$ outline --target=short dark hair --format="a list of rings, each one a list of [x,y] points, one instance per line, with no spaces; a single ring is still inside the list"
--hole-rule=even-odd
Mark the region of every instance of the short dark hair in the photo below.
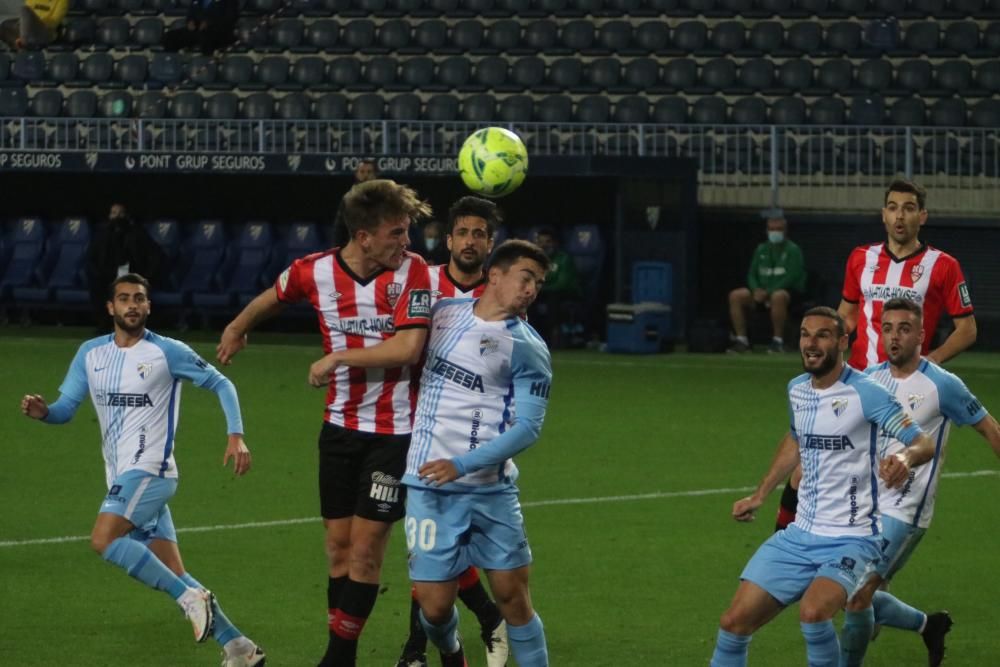
[[[486,272],[495,267],[505,272],[515,263],[521,259],[526,258],[536,261],[547,274],[551,264],[547,255],[537,244],[521,239],[511,239],[502,243],[495,249],[490,257],[486,267]]]
[[[110,284],[108,292],[108,300],[114,300],[116,289],[119,284],[126,283],[144,286],[147,296],[150,291],[150,284],[148,280],[140,274],[134,273],[127,273],[118,277]]]
[[[896,297],[884,302],[882,309],[883,313],[892,310],[904,310],[916,315],[918,319],[922,319],[922,309],[920,305],[910,299],[901,297]]]
[[[890,183],[885,193],[884,200],[884,205],[887,204],[890,193],[897,192],[913,194],[916,196],[919,209],[924,210],[926,206],[926,190],[915,182],[907,179],[896,179]]]
[[[826,306],[817,306],[809,309],[804,313],[803,318],[814,316],[820,316],[832,319],[836,322],[836,326],[838,337],[846,336],[846,326],[844,321],[840,314],[833,308]]]
[[[450,208],[448,212],[448,234],[452,235],[456,223],[459,218],[471,216],[483,218],[486,222],[488,238],[493,238],[496,229],[503,220],[498,205],[494,202],[484,198],[469,195],[458,199]]]
[[[431,215],[431,206],[425,201],[420,199],[418,195],[412,188],[387,179],[375,179],[356,184],[348,191],[343,200],[344,222],[351,238],[360,230],[372,232],[385,220],[406,216],[411,220]]]

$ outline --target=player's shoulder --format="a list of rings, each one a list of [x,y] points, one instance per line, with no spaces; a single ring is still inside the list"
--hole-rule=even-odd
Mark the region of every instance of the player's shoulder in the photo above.
[[[78,354],[85,355],[92,350],[106,345],[113,344],[114,338],[114,334],[108,333],[83,341],[78,348]]]
[[[529,354],[543,357],[547,360],[551,358],[550,351],[542,336],[525,320],[518,317],[506,319],[506,326],[514,341],[515,347],[519,348],[525,351]]]
[[[960,266],[960,262],[952,255],[945,251],[928,244],[926,250],[937,254],[937,259],[935,263],[935,267],[942,266]]]
[[[940,389],[951,390],[965,387],[964,382],[957,375],[952,372],[947,370],[929,359],[923,358],[916,372],[921,373],[937,386]]]
[[[309,266],[324,258],[334,254],[337,250],[337,248],[333,248],[327,250],[311,253],[298,258],[293,261],[292,266],[294,267]]]
[[[155,346],[162,350],[164,354],[169,355],[172,353],[192,351],[189,345],[180,340],[159,334],[153,331],[147,330],[143,340],[147,343]]]
[[[429,268],[429,266],[424,258],[419,254],[409,250],[405,250],[404,253],[404,265],[421,267],[425,268]]]
[[[792,378],[788,383],[787,387],[790,392],[796,387],[810,381],[811,377],[810,373],[803,373],[799,375]]]
[[[871,242],[863,244],[854,247],[849,256],[851,258],[858,257],[862,257],[870,252],[882,253],[885,249],[885,244],[882,242]]]
[[[460,311],[466,311],[471,309],[476,299],[468,297],[446,297],[438,300],[432,308],[432,314],[453,313],[457,313]]]
[[[877,373],[887,370],[889,366],[889,361],[885,361],[877,364],[871,365],[864,369],[863,373],[870,376],[874,375]]]

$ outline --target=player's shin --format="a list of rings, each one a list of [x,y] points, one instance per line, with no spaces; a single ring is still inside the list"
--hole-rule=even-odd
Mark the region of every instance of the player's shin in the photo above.
[[[452,605],[452,612],[450,617],[445,623],[438,625],[431,623],[421,610],[420,615],[420,619],[427,636],[440,650],[443,654],[451,654],[457,652],[460,647],[458,636],[458,626],[459,618],[457,609]]]
[[[876,591],[873,597],[873,603],[875,620],[879,625],[918,632],[923,628],[926,618],[924,613],[904,603],[890,593],[883,591]]]
[[[549,664],[546,641],[543,624],[539,616],[535,614],[527,624],[518,626],[508,624],[508,638],[511,651],[518,665],[522,667],[547,667]]]
[[[806,643],[808,667],[834,667],[838,664],[840,649],[837,635],[832,620],[828,620],[813,623],[799,622]]]
[[[321,665],[355,665],[358,639],[374,606],[378,592],[378,584],[363,583],[349,579],[344,585],[340,596],[339,607],[333,611],[330,620],[330,631],[328,648]]]
[[[748,650],[752,635],[740,635],[734,634],[720,628],[718,631],[715,649],[709,667],[746,667],[747,662]]]
[[[840,657],[840,667],[860,667],[863,663],[865,654],[874,628],[875,617],[872,606],[862,610],[845,612],[845,620],[841,632],[840,642],[841,646]]]
[[[120,537],[111,542],[102,554],[103,559],[121,567],[131,576],[152,588],[167,592],[175,601],[188,590],[188,586],[168,568],[144,544],[126,537]]]

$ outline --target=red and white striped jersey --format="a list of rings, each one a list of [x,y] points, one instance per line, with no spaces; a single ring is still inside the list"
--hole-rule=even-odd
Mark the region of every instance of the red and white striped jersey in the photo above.
[[[396,331],[407,328],[428,327],[431,303],[427,265],[419,255],[407,252],[401,267],[397,271],[384,270],[366,279],[359,278],[341,259],[339,248],[297,259],[278,277],[275,286],[279,300],[286,303],[309,302],[317,312],[325,352],[374,346],[393,335]],[[381,434],[407,434],[411,432],[413,410],[415,406],[419,367],[375,368],[351,368],[339,366],[328,387],[325,420],[348,429]]]
[[[906,258],[895,258],[883,242],[855,248],[848,259],[842,296],[845,301],[859,305],[856,339],[851,349],[849,365],[861,370],[885,360],[886,354],[881,343],[881,315],[884,302],[897,297],[910,299],[923,307],[925,336],[921,354],[928,354],[942,313],[946,312],[952,317],[964,317],[974,313],[968,288],[958,261],[947,253],[925,244]]]
[[[432,304],[443,298],[458,298],[467,297],[478,298],[484,292],[486,283],[484,277],[472,285],[462,285],[456,282],[448,270],[448,263],[429,267],[430,284]]]

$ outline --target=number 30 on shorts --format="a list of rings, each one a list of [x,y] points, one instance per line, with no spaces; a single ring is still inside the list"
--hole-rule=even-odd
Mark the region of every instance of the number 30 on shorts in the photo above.
[[[423,519],[418,522],[414,517],[407,517],[405,523],[405,529],[408,549],[413,550],[418,544],[421,551],[429,551],[433,549],[435,544],[437,526],[435,521],[431,519]]]

